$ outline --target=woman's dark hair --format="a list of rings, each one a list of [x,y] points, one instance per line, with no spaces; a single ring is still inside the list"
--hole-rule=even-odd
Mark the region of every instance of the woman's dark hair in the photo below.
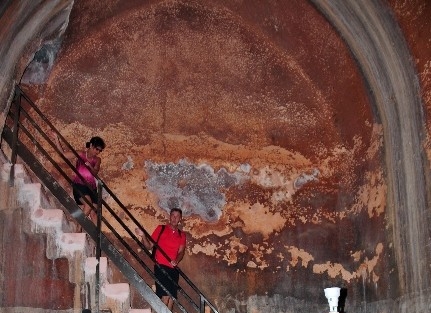
[[[104,140],[100,137],[96,136],[97,137],[92,137],[89,142],[86,143],[86,148],[90,148],[90,144],[91,145],[94,147],[98,147],[102,149],[104,149],[106,145],[105,144]]]

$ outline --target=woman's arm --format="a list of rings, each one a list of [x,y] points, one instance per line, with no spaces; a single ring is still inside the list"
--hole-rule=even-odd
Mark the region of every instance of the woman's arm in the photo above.
[[[93,175],[97,175],[100,169],[101,159],[100,157],[96,157],[96,162],[94,166],[94,168],[89,161],[86,161],[85,164],[91,171]]]
[[[75,156],[73,152],[69,151],[65,151],[63,147],[60,142],[58,135],[53,132],[51,132],[51,136],[56,146],[65,157],[70,160],[74,159]]]

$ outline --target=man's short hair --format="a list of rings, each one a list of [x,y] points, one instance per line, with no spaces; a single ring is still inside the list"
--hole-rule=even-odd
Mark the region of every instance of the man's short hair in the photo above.
[[[182,216],[182,210],[178,208],[172,208],[170,212],[171,215],[173,212],[177,212],[180,213],[181,218]]]

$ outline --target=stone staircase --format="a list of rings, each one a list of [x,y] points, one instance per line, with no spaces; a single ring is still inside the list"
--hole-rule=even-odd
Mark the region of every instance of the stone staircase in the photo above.
[[[51,196],[46,192],[41,184],[32,182],[23,165],[15,164],[15,179],[14,186],[10,187],[8,182],[11,164],[0,160],[0,192],[1,196],[0,203],[0,209],[20,207],[28,211],[30,231],[34,233],[44,233],[47,237],[47,248],[46,255],[48,259],[67,258],[69,263],[69,281],[75,285],[74,298],[74,311],[83,309],[82,304],[86,302],[81,299],[87,283],[90,287],[90,301],[89,308],[95,310],[95,288],[97,259],[91,256],[94,252],[94,243],[88,238],[86,233],[75,232],[76,225],[67,220],[63,211],[54,207],[50,200]],[[100,310],[115,313],[150,313],[151,309],[131,309],[130,288],[128,283],[111,284],[108,280],[110,271],[106,257],[101,257],[99,269],[100,276],[99,306]]]

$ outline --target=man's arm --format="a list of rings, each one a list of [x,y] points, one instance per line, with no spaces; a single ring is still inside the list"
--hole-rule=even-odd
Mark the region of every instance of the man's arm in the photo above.
[[[183,258],[185,254],[185,250],[186,246],[185,245],[181,245],[178,250],[178,253],[176,259],[171,261],[172,266],[177,266],[178,264]]]
[[[153,242],[150,241],[141,229],[137,228],[136,227],[135,232],[139,237],[140,235],[142,239],[141,241],[144,245],[147,250],[151,250],[152,249],[154,245]]]

